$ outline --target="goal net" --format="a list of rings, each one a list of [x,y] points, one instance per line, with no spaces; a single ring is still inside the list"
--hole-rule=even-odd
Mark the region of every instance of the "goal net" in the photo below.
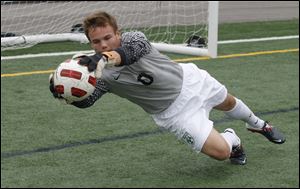
[[[138,30],[144,32],[147,37],[158,50],[163,51],[195,55],[217,57],[217,51],[218,11],[218,1],[1,1],[1,51],[9,49],[15,49],[29,47],[39,43],[47,42],[70,41],[77,41],[81,43],[89,43],[83,31],[82,24],[83,18],[92,12],[99,10],[105,11],[115,16],[122,32]]]

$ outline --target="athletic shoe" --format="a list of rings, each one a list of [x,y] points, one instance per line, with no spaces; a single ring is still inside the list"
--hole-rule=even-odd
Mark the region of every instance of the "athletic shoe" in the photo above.
[[[230,156],[230,160],[232,164],[245,165],[246,163],[246,159],[247,161],[246,155],[241,144],[237,146],[232,148],[232,151]]]
[[[230,156],[230,160],[232,164],[235,164],[242,165],[246,164],[246,155],[244,151],[239,138],[236,134],[234,130],[230,128],[226,128],[228,129],[225,129],[224,133],[229,132],[235,135],[236,135],[236,136],[239,140],[239,145],[232,147],[232,150]]]
[[[261,129],[257,128],[250,127],[247,123],[247,129],[250,131],[259,133],[263,135],[270,141],[277,144],[281,144],[285,142],[286,139],[285,138],[283,134],[277,129],[268,123],[268,121],[265,121],[264,125]]]

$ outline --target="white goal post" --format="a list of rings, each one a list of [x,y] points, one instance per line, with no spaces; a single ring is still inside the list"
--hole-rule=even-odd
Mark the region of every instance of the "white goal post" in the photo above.
[[[70,41],[77,41],[81,43],[89,43],[82,30],[81,24],[84,17],[97,10],[103,10],[115,16],[122,31],[128,31],[139,30],[143,31],[151,42],[158,50],[166,52],[203,56],[217,57],[218,25],[218,19],[219,5],[218,1],[1,1],[1,51],[9,49],[15,49],[29,47],[39,43],[47,42]]]

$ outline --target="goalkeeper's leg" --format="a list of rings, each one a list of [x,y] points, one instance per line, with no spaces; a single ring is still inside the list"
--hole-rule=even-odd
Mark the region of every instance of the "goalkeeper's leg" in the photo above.
[[[229,94],[228,95],[225,101],[219,105],[214,108],[216,109],[224,111],[225,111],[225,114],[232,118],[242,120],[246,123],[247,129],[253,132],[257,132],[263,135],[269,140],[274,143],[281,144],[285,142],[285,138],[283,134],[277,129],[268,123],[268,122],[261,119],[254,114],[249,108],[249,107],[240,100]]]
[[[246,155],[243,149],[240,138],[237,136],[233,129],[229,128],[224,131],[223,133],[218,133],[213,127],[201,150],[201,152],[215,159],[220,160],[230,159],[231,163],[235,164],[244,165],[246,164]]]

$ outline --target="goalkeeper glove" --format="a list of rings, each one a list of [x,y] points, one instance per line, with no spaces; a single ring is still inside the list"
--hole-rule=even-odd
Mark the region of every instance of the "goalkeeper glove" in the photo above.
[[[73,58],[80,58],[79,63],[81,65],[87,66],[88,67],[88,71],[91,72],[96,70],[98,61],[103,57],[99,54],[95,54],[91,56],[89,56],[82,54],[83,55],[79,54],[81,55],[74,55]]]
[[[51,73],[49,77],[49,81],[50,85],[49,84],[49,89],[52,94],[54,98],[58,99],[62,104],[70,104],[70,102],[67,102],[66,99],[65,99],[60,95],[62,94],[60,94],[55,90],[53,78],[53,73]]]
[[[83,55],[81,56],[76,56],[76,58],[81,58],[79,62],[79,64],[84,65],[88,67],[88,71],[93,72],[91,71],[95,71],[95,77],[97,78],[101,78],[103,69],[106,65],[109,66],[115,66],[120,64],[121,60],[120,56],[118,53],[114,51],[109,51],[111,52],[104,52],[100,55],[101,54],[97,54],[90,56]]]
[[[119,54],[115,51],[111,51],[109,52],[103,52],[102,54],[102,58],[98,61],[96,70],[95,71],[95,77],[97,78],[101,78],[102,74],[102,72],[105,66],[115,66],[120,64],[121,63],[121,59]]]
[[[118,52],[114,51],[109,51],[107,52],[103,52],[102,54],[106,59],[107,65],[112,66],[116,66],[121,64],[121,58]]]

